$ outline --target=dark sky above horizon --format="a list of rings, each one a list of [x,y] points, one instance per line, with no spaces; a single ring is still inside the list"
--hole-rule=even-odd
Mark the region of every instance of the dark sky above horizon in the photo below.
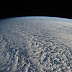
[[[1,9],[0,15],[0,19],[5,18],[14,17],[27,16],[49,16],[56,17],[67,18],[72,19],[72,11],[71,10],[67,10],[53,9],[49,9],[45,8],[47,9],[43,8],[26,8],[22,9],[18,8],[20,9],[16,9],[12,10],[14,9],[10,9],[4,10],[6,9],[2,10]]]

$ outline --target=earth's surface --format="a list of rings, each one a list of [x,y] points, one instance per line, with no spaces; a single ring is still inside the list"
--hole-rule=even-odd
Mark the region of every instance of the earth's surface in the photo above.
[[[72,72],[72,20],[68,19],[59,18],[51,17],[18,17],[14,18],[10,18],[2,20],[0,20],[0,72]]]

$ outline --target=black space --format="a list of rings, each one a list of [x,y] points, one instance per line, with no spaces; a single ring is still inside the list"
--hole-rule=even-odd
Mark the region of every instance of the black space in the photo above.
[[[66,8],[66,10],[56,9],[42,8],[13,8],[15,9],[11,8],[5,9],[4,7],[4,9],[0,11],[0,19],[9,18],[10,17],[14,17],[27,16],[45,16],[58,17],[65,18],[72,19],[72,11],[71,10],[67,10]]]

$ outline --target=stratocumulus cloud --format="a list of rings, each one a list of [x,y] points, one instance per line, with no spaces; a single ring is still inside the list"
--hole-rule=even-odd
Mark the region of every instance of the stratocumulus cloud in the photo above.
[[[0,20],[0,71],[5,72],[54,72],[58,71],[63,72],[71,72],[72,70],[72,22],[69,20],[66,21],[66,20],[56,18],[48,17],[19,17],[17,18],[13,18],[2,20]]]

